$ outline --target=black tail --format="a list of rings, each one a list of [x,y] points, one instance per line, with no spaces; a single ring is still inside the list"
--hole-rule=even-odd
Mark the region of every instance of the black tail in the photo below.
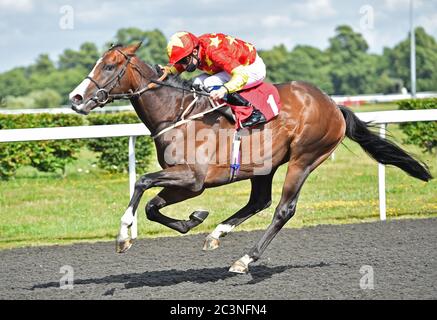
[[[393,165],[398,167],[410,175],[424,181],[428,181],[433,178],[427,166],[422,162],[416,160],[410,155],[392,142],[386,139],[384,139],[369,130],[367,124],[359,119],[348,107],[338,106],[340,109],[346,121],[346,136],[352,140],[360,144],[367,154],[380,163],[387,165]]]

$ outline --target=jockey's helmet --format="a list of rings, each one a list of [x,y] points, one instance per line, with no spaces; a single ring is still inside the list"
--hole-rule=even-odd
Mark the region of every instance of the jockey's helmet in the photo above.
[[[178,32],[171,36],[170,40],[167,46],[167,52],[169,59],[169,64],[174,64],[192,53],[194,49],[198,46],[199,42],[198,38],[190,32]]]

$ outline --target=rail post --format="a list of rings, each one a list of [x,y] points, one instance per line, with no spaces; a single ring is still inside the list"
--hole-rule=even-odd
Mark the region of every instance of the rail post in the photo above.
[[[386,198],[385,177],[385,165],[378,163],[378,176],[379,184],[378,182],[379,188],[379,202],[380,216],[380,220],[385,221],[386,219]],[[380,136],[381,138],[385,138],[386,127],[387,125],[386,123],[382,123],[380,126]]]
[[[130,198],[131,200],[135,189],[136,175],[135,153],[135,148],[136,136],[129,136],[129,180]],[[131,228],[131,238],[133,239],[137,238],[138,233],[137,222],[137,212],[134,212],[134,219]]]

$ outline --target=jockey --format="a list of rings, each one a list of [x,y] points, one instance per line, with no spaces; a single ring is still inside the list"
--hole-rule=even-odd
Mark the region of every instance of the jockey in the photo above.
[[[243,127],[250,127],[259,124],[264,123],[266,120],[263,114],[248,101],[238,93],[238,91],[252,87],[262,83],[266,75],[266,68],[264,62],[258,55],[255,48],[251,44],[224,34],[218,33],[207,34],[197,37],[191,33],[187,32],[178,32],[171,37],[167,47],[167,52],[169,59],[169,64],[162,68],[172,74],[178,74],[185,71],[190,72],[200,69],[205,72],[194,80],[193,85],[203,85],[210,93],[210,97],[215,100],[222,99],[233,105],[244,106],[252,108],[252,114],[240,125]]]

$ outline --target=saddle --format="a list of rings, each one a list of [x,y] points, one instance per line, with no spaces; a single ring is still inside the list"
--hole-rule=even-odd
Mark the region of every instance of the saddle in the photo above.
[[[281,107],[279,92],[273,84],[265,82],[261,82],[260,84],[237,92],[238,94],[249,102],[252,106],[260,111],[264,116],[266,120],[264,123],[266,123],[278,115]],[[241,123],[251,116],[253,109],[246,106],[239,105],[235,105],[230,102],[222,100],[226,105],[218,109],[217,109],[230,123],[235,124],[235,129],[238,130],[242,128]],[[197,91],[208,93],[205,87],[197,85],[191,85]]]
[[[247,100],[257,109],[263,114],[267,122],[271,120],[278,115],[281,107],[279,93],[276,87],[269,83],[264,82],[256,86],[238,92],[241,96]],[[228,103],[227,104],[232,111],[232,114],[235,120],[231,123],[234,123],[237,130],[242,128],[241,123],[248,118],[249,118],[252,112],[252,108],[248,108],[247,106],[235,105]],[[229,110],[223,109],[222,112],[229,120]]]

